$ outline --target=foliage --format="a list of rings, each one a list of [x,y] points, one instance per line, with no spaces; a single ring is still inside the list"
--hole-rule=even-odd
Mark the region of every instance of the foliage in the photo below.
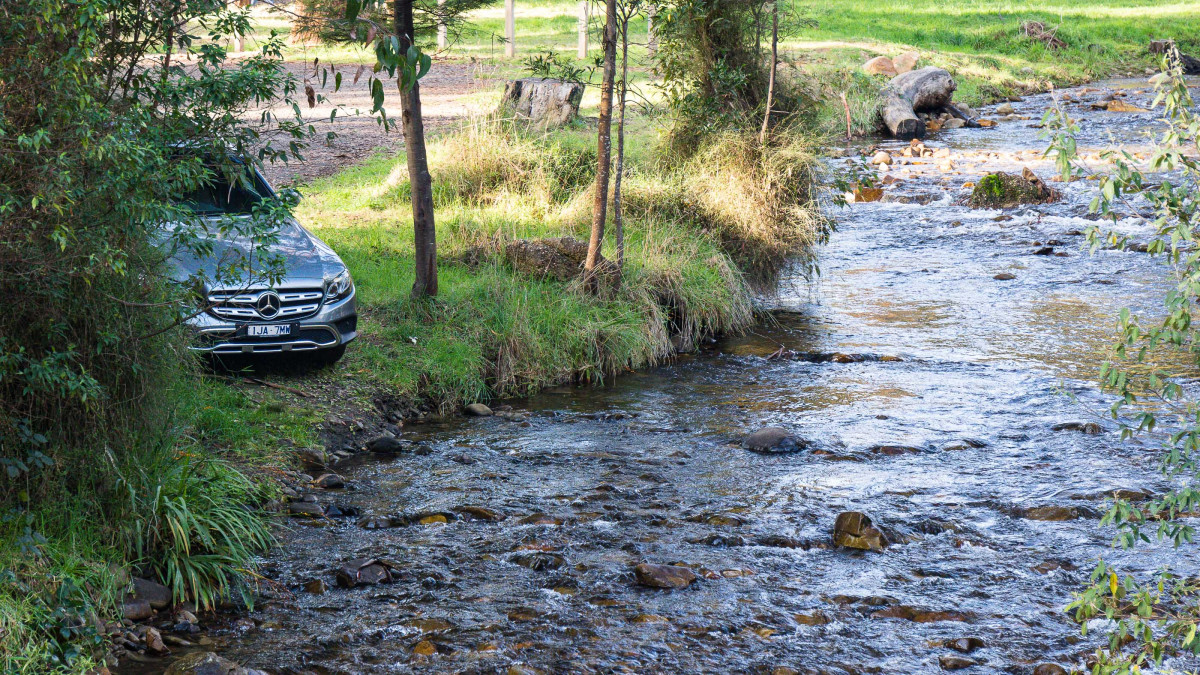
[[[261,162],[300,156],[309,130],[297,118],[263,117],[264,125],[244,122],[250,110],[282,97],[289,102],[297,87],[283,68],[279,35],[266,41],[260,52],[231,65],[222,46],[226,38],[249,29],[245,12],[227,10],[224,0],[79,0],[70,3],[32,0],[0,5],[0,291],[6,299],[0,329],[0,515],[21,526],[4,539],[4,548],[37,560],[58,537],[76,536],[82,526],[114,547],[113,557],[154,560],[166,549],[166,564],[183,571],[176,591],[197,596],[220,593],[251,564],[250,544],[239,548],[203,528],[240,522],[200,501],[185,527],[180,503],[155,500],[181,494],[167,458],[174,457],[177,393],[190,365],[180,324],[204,307],[196,300],[210,284],[251,284],[278,278],[279,261],[265,252],[291,202],[285,197],[264,200],[249,217],[203,218],[182,206],[185,195],[210,184],[218,174],[245,187]],[[210,256],[222,238],[244,241],[247,255],[227,255],[209,272],[182,279],[170,261],[174,255]],[[188,474],[207,475],[208,488],[233,499],[241,496],[237,474],[193,467]],[[115,534],[120,527],[161,506],[173,514],[121,538]],[[70,591],[62,579],[51,594]],[[75,521],[80,512],[89,514],[85,527]],[[78,643],[82,636],[64,635],[66,642]]]
[[[1186,382],[1186,374],[1172,373],[1156,363],[1164,352],[1178,352],[1200,365],[1200,339],[1193,321],[1200,290],[1200,222],[1200,194],[1195,189],[1200,176],[1200,117],[1195,110],[1176,54],[1163,60],[1163,73],[1155,77],[1158,94],[1154,107],[1162,106],[1167,127],[1158,140],[1147,167],[1162,181],[1155,186],[1130,152],[1116,149],[1102,156],[1114,166],[1111,173],[1099,176],[1100,188],[1091,210],[1116,220],[1118,208],[1152,222],[1157,235],[1148,252],[1166,257],[1176,277],[1176,287],[1165,295],[1162,318],[1142,318],[1122,309],[1119,318],[1120,333],[1112,359],[1101,370],[1103,386],[1117,395],[1110,412],[1121,426],[1123,439],[1138,434],[1154,434],[1165,440],[1160,466],[1172,489],[1141,503],[1114,497],[1102,522],[1117,528],[1113,545],[1129,550],[1155,541],[1166,542],[1177,548],[1194,544],[1194,529],[1187,519],[1200,509],[1200,402]],[[1164,567],[1149,575],[1125,573],[1102,560],[1091,576],[1091,584],[1068,606],[1082,624],[1098,616],[1116,622],[1107,647],[1097,655],[1095,673],[1130,673],[1159,664],[1166,655],[1200,654],[1200,587],[1193,570]],[[1059,111],[1047,112],[1047,120],[1056,130],[1049,151],[1055,158],[1065,179],[1079,178],[1086,172],[1075,165],[1074,123]],[[1094,250],[1102,246],[1124,247],[1127,238],[1094,226],[1087,235]]]
[[[656,66],[673,120],[672,139],[676,148],[694,148],[699,137],[733,128],[747,128],[765,101],[769,74],[763,44],[764,35],[769,37],[772,3],[765,0],[672,0],[658,5],[656,19],[657,51],[655,57]],[[777,91],[773,110],[787,112],[795,109],[795,103],[786,91]],[[781,11],[781,36],[799,23],[793,15]]]
[[[300,38],[329,44],[355,42],[369,44],[375,42],[375,35],[391,35],[393,22],[393,3],[389,0],[351,0],[358,8],[351,19],[347,0],[300,0],[301,10],[293,22],[293,29]],[[467,28],[466,13],[494,4],[497,0],[418,0],[413,3],[415,41],[422,49],[435,46],[438,26],[445,26],[449,43],[457,42]]]
[[[565,82],[582,83],[589,78],[594,68],[577,67],[571,59],[559,56],[554,50],[547,50],[528,56],[525,61],[525,68],[532,76],[537,77],[560,80]]]
[[[94,616],[95,608],[90,596],[78,581],[68,576],[52,587],[29,583],[10,570],[1,570],[0,575],[0,599],[20,599],[22,612],[19,622],[2,621],[0,625],[20,630],[25,643],[36,648],[9,655],[12,659],[5,658],[5,672],[39,672],[62,671],[90,664],[90,651],[101,646],[104,640],[88,617]],[[1,617],[9,620],[17,617]]]

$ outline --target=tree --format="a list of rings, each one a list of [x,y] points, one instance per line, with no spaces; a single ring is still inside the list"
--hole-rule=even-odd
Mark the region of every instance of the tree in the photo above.
[[[599,293],[599,281],[596,268],[600,259],[607,214],[611,165],[611,137],[612,103],[615,74],[617,31],[617,20],[616,0],[606,0],[606,19],[603,40],[603,64],[598,131],[598,161],[593,208],[593,216],[584,273],[585,286],[593,293]]]
[[[627,0],[620,5],[621,77],[619,81],[618,99],[617,147],[616,173],[613,192],[614,225],[617,251],[616,256],[617,280],[618,286],[623,272],[625,248],[622,188],[624,169],[625,127],[628,86],[628,25],[631,18],[637,13],[639,4],[638,0]]]
[[[778,63],[778,0],[772,0],[772,31],[769,78],[764,116],[759,139],[760,145],[766,144],[769,121],[774,101],[775,80]]]

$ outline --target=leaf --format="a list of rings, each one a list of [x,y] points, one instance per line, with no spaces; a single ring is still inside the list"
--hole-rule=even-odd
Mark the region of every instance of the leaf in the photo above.
[[[305,85],[305,91],[309,108],[315,107],[316,102],[316,98],[315,91],[311,85]]]
[[[340,90],[342,82],[342,74],[338,71],[335,75],[335,84],[334,89],[335,93]]]
[[[357,18],[361,9],[361,0],[347,0],[344,19],[348,21],[355,21]]]
[[[362,74],[365,72],[366,68],[365,64],[359,66],[354,76],[352,84],[357,84]]]
[[[366,39],[367,44],[373,43],[377,34],[377,27],[372,23],[368,28]]]
[[[1116,574],[1110,572],[1109,583],[1109,588],[1112,595],[1116,598],[1118,586],[1118,578]]]

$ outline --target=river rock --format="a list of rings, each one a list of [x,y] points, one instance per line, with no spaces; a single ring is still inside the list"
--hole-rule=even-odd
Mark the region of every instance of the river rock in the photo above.
[[[942,129],[948,130],[953,129],[958,129],[966,126],[966,121],[958,118],[951,118],[942,123]]]
[[[314,484],[318,487],[325,489],[341,489],[346,485],[343,477],[337,474],[331,473],[327,473],[320,476],[314,480]]]
[[[534,571],[542,571],[559,569],[566,563],[562,556],[549,553],[535,551],[533,552],[523,552],[515,554],[510,558],[510,562],[527,568]]]
[[[1003,103],[995,109],[995,114],[1000,115],[1011,115],[1016,113],[1015,108],[1009,103]]]
[[[153,616],[153,609],[148,601],[144,599],[127,596],[122,605],[122,613],[123,617],[132,621],[141,621]]]
[[[487,508],[478,506],[460,506],[453,510],[469,520],[476,520],[490,522],[499,522],[505,520],[507,516]]]
[[[354,559],[342,565],[335,570],[336,581],[338,586],[344,588],[352,588],[365,585],[374,585],[391,582],[393,578],[390,568],[379,560],[373,559]]]
[[[170,589],[163,585],[153,581],[141,578],[135,578],[132,580],[133,586],[132,597],[138,599],[142,599],[148,602],[151,607],[156,610],[165,608],[171,603],[172,595]]]
[[[944,655],[939,658],[939,665],[944,670],[950,671],[963,669],[978,665],[978,661],[965,657],[950,655]]]
[[[287,504],[287,509],[290,514],[297,517],[320,518],[325,515],[325,509],[319,503],[304,501],[294,501]]]
[[[882,75],[895,76],[898,72],[896,67],[891,59],[885,56],[877,56],[864,63],[862,67],[866,73],[874,75]]]
[[[870,164],[877,165],[890,165],[894,162],[892,157],[887,151],[879,151],[874,154],[870,160]]]
[[[1009,208],[1024,204],[1046,203],[1057,200],[1060,196],[1058,192],[1050,188],[1029,169],[1025,168],[1020,176],[1003,172],[992,173],[987,175],[976,184],[969,199],[970,206],[977,208]]]
[[[402,452],[405,448],[404,444],[394,436],[385,434],[372,439],[366,443],[366,447],[368,451],[378,454],[394,454]]]
[[[781,453],[796,452],[802,450],[807,446],[807,442],[793,435],[788,430],[781,427],[767,427],[754,432],[743,440],[743,447],[751,451],[767,453]]]
[[[1086,434],[1093,435],[1099,434],[1103,432],[1103,428],[1100,424],[1093,422],[1066,422],[1056,424],[1051,427],[1051,431],[1078,431]]]
[[[1043,663],[1036,666],[1033,671],[1033,675],[1068,675],[1068,671],[1063,667],[1057,664],[1051,663]]]
[[[1049,505],[1024,509],[1021,514],[1023,518],[1031,520],[1058,522],[1073,520],[1078,518],[1080,514],[1078,509],[1071,507]]]
[[[860,512],[849,511],[838,514],[835,522],[833,536],[833,543],[837,546],[878,552],[882,552],[889,542],[884,534],[878,529],[873,526],[869,517]]]
[[[304,583],[303,588],[308,593],[316,595],[322,595],[326,593],[328,589],[324,580],[320,579],[312,579]]]
[[[892,61],[896,74],[902,74],[912,71],[916,66],[920,58],[919,52],[913,51],[901,54],[894,59]]]
[[[300,448],[295,450],[294,455],[303,466],[307,469],[324,467],[328,463],[329,459],[323,448]]]
[[[247,675],[248,671],[237,664],[212,652],[197,652],[183,656],[168,667],[163,675]]]
[[[473,403],[465,406],[464,411],[466,415],[476,417],[487,417],[493,415],[493,411],[488,406],[481,403]]]
[[[945,643],[945,646],[961,653],[970,653],[986,645],[981,638],[975,637],[964,637],[953,640],[950,640]]]
[[[156,629],[152,627],[146,627],[146,631],[144,637],[146,645],[148,651],[160,655],[169,652],[164,643],[160,632]]]
[[[696,575],[689,568],[672,565],[658,565],[646,563],[641,563],[634,568],[636,579],[642,585],[655,588],[674,589],[682,589],[687,587],[696,580]]]
[[[572,121],[577,115],[584,91],[584,84],[548,78],[523,78],[507,82],[501,105],[503,111],[525,118],[552,126],[564,125]]]

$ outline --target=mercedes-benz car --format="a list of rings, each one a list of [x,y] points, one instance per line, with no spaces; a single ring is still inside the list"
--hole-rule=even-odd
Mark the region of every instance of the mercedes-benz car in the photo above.
[[[256,255],[249,236],[224,236],[213,238],[209,255],[178,253],[172,258],[180,279],[199,277],[208,280],[198,292],[198,312],[187,321],[196,333],[193,349],[219,357],[223,356],[304,353],[321,363],[330,364],[343,357],[347,344],[357,337],[357,318],[354,283],[345,264],[329,246],[289,216],[279,221],[272,242],[264,252],[282,262],[283,278],[271,284],[245,276],[247,281],[231,281],[218,270],[229,261]],[[183,196],[182,204],[199,217],[216,221],[226,218],[249,218],[256,206],[276,193],[258,170],[244,166],[251,180],[231,182],[213,170],[211,180],[202,188]],[[228,280],[220,283],[212,281],[223,276]]]

